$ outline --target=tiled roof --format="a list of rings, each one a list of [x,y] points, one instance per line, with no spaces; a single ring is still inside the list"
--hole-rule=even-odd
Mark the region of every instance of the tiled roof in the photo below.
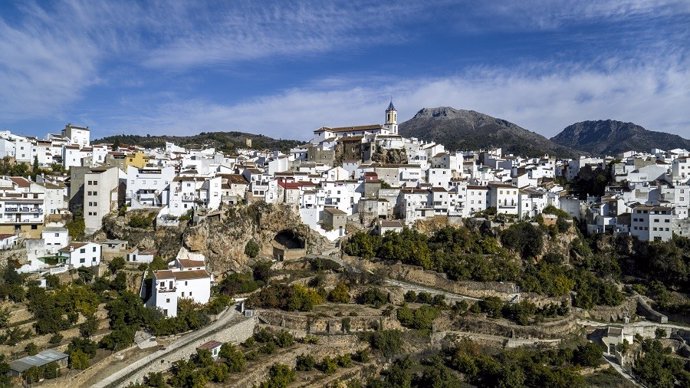
[[[19,187],[21,188],[25,188],[30,187],[31,183],[32,182],[23,177],[10,177],[10,180]]]
[[[199,349],[211,350],[218,347],[219,347],[223,345],[223,343],[213,340],[212,340],[203,344],[196,348]]]

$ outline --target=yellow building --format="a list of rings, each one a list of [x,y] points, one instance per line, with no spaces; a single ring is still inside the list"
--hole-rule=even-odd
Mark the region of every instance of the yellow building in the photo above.
[[[143,151],[137,151],[133,153],[127,153],[125,161],[125,167],[132,166],[141,169],[145,167],[148,161],[148,158]],[[124,171],[127,171],[126,167]]]
[[[140,169],[145,167],[147,163],[148,158],[143,151],[128,152],[116,151],[112,151],[114,152],[109,152],[105,159],[106,165],[111,166],[115,166],[126,172],[128,167],[132,166]]]

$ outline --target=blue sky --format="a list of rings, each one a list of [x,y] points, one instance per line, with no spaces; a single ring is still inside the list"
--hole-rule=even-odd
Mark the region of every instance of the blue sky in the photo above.
[[[240,130],[281,138],[309,139],[315,127],[380,123],[391,95],[403,122],[424,107],[447,106],[478,111],[502,118],[549,137],[573,122],[591,119],[616,119],[690,137],[690,0],[572,1],[456,1],[440,0],[379,2],[367,1],[101,1],[95,0],[35,1],[0,1],[0,128],[38,136],[61,129],[67,122],[90,126],[95,137],[121,133],[186,135],[203,131]]]

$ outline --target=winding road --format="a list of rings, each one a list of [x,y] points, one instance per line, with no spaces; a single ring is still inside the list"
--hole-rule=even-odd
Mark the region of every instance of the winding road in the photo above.
[[[246,318],[232,307],[216,321],[201,329],[188,334],[180,338],[165,348],[160,350],[134,362],[126,367],[104,378],[91,386],[97,388],[116,387],[123,384],[132,375],[155,362],[159,362],[163,360],[171,362],[176,360],[175,353],[180,349],[198,340],[209,339],[215,334],[220,331],[230,329],[233,325],[252,318]]]

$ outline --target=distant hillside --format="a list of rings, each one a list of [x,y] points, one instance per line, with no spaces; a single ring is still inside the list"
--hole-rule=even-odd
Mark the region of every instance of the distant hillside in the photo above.
[[[303,141],[275,139],[266,136],[240,132],[203,132],[199,134],[188,136],[163,136],[117,135],[105,137],[94,141],[94,143],[109,143],[119,145],[136,145],[146,147],[164,147],[166,142],[171,142],[179,146],[191,148],[213,147],[224,152],[233,152],[238,148],[246,148],[246,139],[251,139],[252,149],[266,149],[273,150],[277,149],[286,152],[290,149],[304,143]]]
[[[594,154],[615,154],[631,150],[649,152],[653,147],[665,150],[677,148],[683,148],[690,149],[690,141],[677,135],[660,132],[650,131],[634,123],[611,120],[599,120],[597,121],[586,121],[573,124],[567,127],[560,133],[551,139],[557,144],[579,150],[586,150]]]
[[[406,137],[414,137],[443,144],[450,150],[465,150],[496,147],[502,148],[504,152],[528,156],[540,156],[546,154],[565,157],[575,157],[575,153],[571,149],[556,144],[544,137],[505,120],[495,118],[475,111],[455,109],[450,107],[422,108],[413,118],[399,125],[399,133]]]

